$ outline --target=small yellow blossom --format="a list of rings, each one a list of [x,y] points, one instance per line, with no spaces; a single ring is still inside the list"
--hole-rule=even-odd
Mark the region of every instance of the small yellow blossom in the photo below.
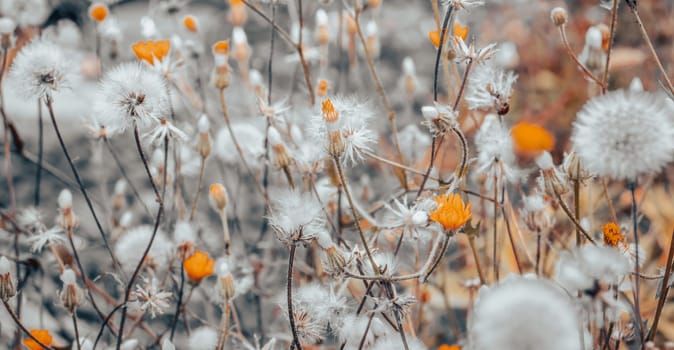
[[[541,126],[524,122],[520,122],[513,126],[511,130],[511,135],[515,148],[515,152],[522,154],[537,155],[541,152],[546,151],[551,151],[554,147],[554,137],[551,133]]]
[[[186,29],[192,32],[198,32],[198,23],[196,17],[195,17],[191,15],[186,15],[183,19],[183,24]]]
[[[429,219],[438,223],[447,231],[453,231],[457,230],[465,225],[472,216],[470,203],[465,204],[458,194],[444,194],[446,195],[436,196],[435,200],[437,204],[437,208],[429,214]]]
[[[337,121],[339,117],[339,113],[336,111],[332,101],[328,98],[322,102],[322,108],[321,108],[323,116],[324,121],[328,122],[329,123],[333,123]]]

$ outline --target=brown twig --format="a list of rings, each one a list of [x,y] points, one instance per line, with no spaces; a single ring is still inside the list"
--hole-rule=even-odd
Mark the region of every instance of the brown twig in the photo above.
[[[646,338],[647,341],[653,340],[655,335],[657,331],[658,325],[665,302],[666,302],[670,287],[669,284],[669,278],[671,273],[672,267],[672,263],[674,256],[674,229],[670,238],[670,243],[665,270],[662,282],[662,286],[659,297],[652,325]]]

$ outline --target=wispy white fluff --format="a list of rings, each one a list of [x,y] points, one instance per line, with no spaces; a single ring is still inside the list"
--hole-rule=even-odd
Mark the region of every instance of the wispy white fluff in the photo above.
[[[378,339],[372,348],[372,350],[381,350],[402,349],[406,349],[402,341],[400,334],[396,333],[395,334],[391,334],[382,338]],[[409,350],[425,350],[428,348],[421,341],[407,334],[406,340]]]
[[[488,188],[492,186],[494,181],[494,177],[511,181],[516,180],[519,175],[515,165],[515,156],[511,137],[508,129],[499,119],[497,115],[489,113],[486,117],[475,137],[475,143],[478,153],[476,173],[486,176],[486,184]]]
[[[294,191],[285,191],[277,196],[277,200],[274,203],[274,210],[272,214],[269,218],[269,223],[274,230],[279,240],[288,243],[295,240],[308,241],[313,240],[316,236],[318,231],[324,229],[324,221],[321,216],[321,207],[317,200],[309,193],[302,193]]]
[[[626,256],[620,251],[614,248],[606,246],[588,246],[578,247],[571,252],[563,252],[560,256],[557,266],[555,279],[570,292],[574,292],[592,288],[595,282],[601,282],[606,285],[617,285],[630,273],[632,266]]]
[[[49,8],[47,0],[2,0],[0,3],[0,11],[3,15],[14,19],[21,27],[28,26],[34,26],[41,25],[45,20],[49,14]]]
[[[17,82],[17,91],[27,99],[42,99],[47,100],[51,99],[54,93],[71,86],[72,81],[76,76],[75,63],[71,62],[66,54],[61,47],[50,41],[43,39],[36,39],[21,49],[13,61],[10,72],[10,78]]]
[[[512,276],[498,284],[481,289],[475,302],[468,323],[468,348],[472,350],[482,350],[493,349],[510,350],[533,349],[566,350],[581,349],[580,324],[576,309],[570,298],[566,293],[549,281],[541,279]]]
[[[216,347],[218,339],[218,333],[213,329],[207,326],[203,326],[193,331],[189,338],[188,345],[188,350],[214,350]]]
[[[105,126],[110,134],[119,133],[136,124],[141,127],[145,127],[155,124],[162,118],[168,118],[169,110],[169,97],[167,93],[165,80],[160,74],[145,67],[139,63],[124,63],[108,71],[101,81],[94,105],[92,117],[97,125]]]
[[[150,240],[153,231],[153,227],[148,225],[143,225],[128,230],[117,242],[115,246],[115,253],[119,260],[123,268],[127,271],[132,271],[139,262]],[[152,262],[158,266],[166,266],[173,249],[172,245],[163,232],[159,231],[149,252],[148,257]]]
[[[264,135],[262,131],[255,126],[249,123],[232,123],[233,132],[242,149],[244,156],[249,163],[258,164],[264,153]],[[217,134],[215,145],[215,152],[222,160],[228,163],[239,163],[240,159],[235,146],[227,129],[223,128]]]
[[[498,111],[508,105],[511,94],[513,83],[517,80],[517,76],[511,71],[506,71],[488,64],[483,64],[476,66],[469,76],[468,88],[465,97],[470,109],[484,109]]]
[[[674,158],[674,120],[669,117],[664,99],[660,96],[650,93],[618,90],[591,99],[578,114],[573,127],[572,142],[582,165],[592,174],[617,179],[636,180],[639,175],[657,173]]]

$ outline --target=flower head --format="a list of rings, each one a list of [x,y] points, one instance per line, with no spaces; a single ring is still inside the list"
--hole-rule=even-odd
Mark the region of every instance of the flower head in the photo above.
[[[61,47],[52,42],[45,39],[37,39],[22,48],[14,59],[10,75],[15,81],[19,82],[19,91],[28,99],[38,98],[46,101],[51,100],[52,94],[70,86],[71,80],[75,77],[74,65],[68,58]]]
[[[198,32],[199,27],[198,22],[196,17],[192,15],[186,15],[182,20],[184,27],[189,31],[194,33]]]
[[[440,224],[444,229],[446,231],[454,231],[459,229],[465,225],[472,216],[470,203],[465,204],[459,195],[452,193],[434,197],[437,204],[437,208],[430,212],[429,219]]]
[[[620,244],[625,242],[625,236],[621,232],[620,227],[616,223],[612,222],[608,222],[601,227],[603,234],[604,243],[611,246],[616,247]]]
[[[279,198],[275,203],[274,210],[272,214],[269,218],[270,225],[274,230],[279,240],[285,243],[289,243],[297,241],[303,241],[307,242],[313,240],[317,235],[319,231],[324,229],[324,222],[321,217],[321,206],[314,197],[309,194],[304,194],[294,191],[288,191],[278,197]]]
[[[13,277],[11,271],[11,267],[8,259],[4,256],[0,256],[0,300],[6,301],[16,295],[17,290],[16,287],[16,281]]]
[[[555,140],[553,135],[541,126],[524,122],[520,122],[513,126],[511,130],[511,134],[514,144],[516,153],[523,154],[537,155],[544,151],[550,151],[553,149]]]
[[[198,283],[203,279],[213,274],[215,264],[215,260],[209,257],[208,253],[198,250],[196,250],[193,255],[188,258],[184,260],[183,266],[186,273],[192,282]]]
[[[53,339],[51,335],[48,330],[42,329],[31,329],[30,334],[41,343],[46,346],[51,346],[53,343]],[[25,338],[22,342],[25,346],[31,350],[41,350],[44,348],[31,338]]]
[[[135,292],[136,300],[139,304],[139,308],[143,311],[149,311],[152,318],[156,317],[157,314],[161,315],[170,305],[168,301],[172,296],[172,292],[165,292],[159,288],[159,281],[153,277],[149,279],[144,279],[144,286],[136,285],[136,290]]]
[[[493,187],[495,178],[500,181],[503,178],[512,181],[516,179],[519,173],[516,168],[513,142],[509,130],[499,119],[495,114],[488,114],[485,119],[475,137],[475,143],[478,154],[477,166],[476,173],[486,175],[486,185],[488,189]]]
[[[105,4],[96,2],[97,3],[92,3],[89,9],[88,14],[89,12],[89,17],[96,22],[99,23],[103,22],[107,17],[109,13],[109,9],[108,8]]]
[[[561,350],[582,348],[579,332],[582,328],[578,318],[576,308],[567,294],[551,282],[541,279],[511,276],[500,283],[488,288],[481,289],[475,302],[468,323],[468,336],[469,348],[475,350],[498,349],[540,349]],[[525,331],[535,326],[535,332]]]
[[[514,82],[517,80],[517,76],[511,71],[506,71],[487,64],[482,64],[477,67],[469,77],[468,90],[466,94],[466,101],[468,102],[470,109],[483,109],[492,110],[500,115],[504,115],[508,112],[510,107],[509,102]]]
[[[136,266],[143,255],[145,249],[150,241],[153,231],[153,227],[149,225],[143,225],[131,229],[124,233],[115,246],[115,253],[125,271],[132,271]],[[171,242],[162,231],[158,231],[154,241],[148,254],[145,259],[144,263],[149,267],[166,266],[172,253],[175,252]]]
[[[114,68],[105,75],[101,81],[93,109],[93,117],[98,125],[105,126],[109,134],[119,133],[136,124],[141,127],[145,127],[157,123],[168,115],[169,107],[169,99],[164,78],[159,74],[144,67],[137,63],[125,63]]]
[[[169,54],[170,48],[170,40],[159,40],[155,41],[151,40],[145,41],[147,42],[139,41],[131,46],[137,58],[153,66],[157,63],[161,63],[165,57]]]
[[[664,98],[648,92],[618,90],[591,99],[578,114],[573,128],[572,141],[582,165],[592,174],[619,179],[635,180],[640,175],[657,173],[674,158],[674,120],[669,116]]]

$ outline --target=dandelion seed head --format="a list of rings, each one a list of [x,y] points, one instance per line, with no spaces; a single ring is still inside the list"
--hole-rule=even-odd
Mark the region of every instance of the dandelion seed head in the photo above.
[[[141,129],[157,123],[160,119],[168,117],[169,109],[169,98],[167,93],[165,80],[159,73],[152,71],[136,62],[137,63],[123,63],[107,72],[100,82],[99,89],[94,103],[92,117],[98,125],[105,126],[110,134],[120,133],[131,126],[138,125]]]
[[[399,334],[395,333],[397,334],[392,334],[379,339],[376,342],[372,348],[372,350],[379,350],[402,349],[406,349]],[[412,337],[408,335],[406,338],[406,342],[410,350],[425,350],[428,348],[421,341],[416,338]]]
[[[486,175],[487,189],[493,187],[494,177],[500,179],[504,178],[510,181],[517,180],[520,174],[515,165],[515,157],[512,139],[509,131],[505,125],[500,121],[498,116],[494,114],[489,114],[485,118],[480,128],[475,137],[475,143],[478,154],[476,173]]]
[[[304,194],[296,191],[285,191],[279,195],[274,203],[274,210],[272,214],[269,218],[269,223],[274,230],[279,240],[286,243],[290,243],[294,241],[309,241],[314,240],[320,230],[324,230],[324,221],[321,217],[321,207],[317,200],[311,195],[307,193]]]
[[[574,148],[584,167],[591,173],[598,176],[605,176],[615,179],[635,180],[641,175],[657,173],[674,158],[674,120],[668,116],[663,98],[653,93],[618,90],[591,99],[578,113],[573,128],[572,140]]]
[[[632,271],[632,265],[627,257],[621,251],[608,246],[592,246],[588,245],[579,247],[570,252],[564,252],[560,257],[557,264],[556,280],[570,292],[592,288],[596,280],[607,285],[617,285]]]
[[[474,303],[468,323],[468,336],[469,348],[474,350],[499,349],[513,350],[520,349],[540,349],[563,350],[581,348],[579,331],[581,327],[575,307],[568,295],[552,283],[543,279],[511,276],[498,284],[480,289],[478,296]],[[534,327],[535,331],[527,331]]]
[[[263,132],[255,125],[248,123],[238,122],[232,124],[232,130],[241,147],[244,156],[250,165],[260,165],[260,161],[264,154],[264,141],[265,137]],[[217,133],[214,151],[225,162],[231,164],[235,164],[241,161],[228,129],[224,128]]]
[[[0,11],[3,15],[14,19],[20,27],[33,26],[38,26],[42,24],[49,14],[49,6],[47,0],[2,0],[0,3]]]
[[[213,329],[207,326],[203,326],[193,331],[189,338],[188,345],[188,350],[215,350],[218,340],[218,333]]]
[[[469,105],[469,109],[480,109],[491,110],[499,114],[506,114],[509,109],[509,102],[512,92],[512,87],[518,77],[511,71],[506,71],[489,64],[482,64],[477,66],[473,72],[469,75],[468,89],[465,98]]]
[[[41,251],[46,246],[54,244],[65,244],[67,241],[65,236],[61,227],[56,226],[52,228],[47,230],[40,230],[37,234],[32,236],[27,239],[27,243],[31,244],[31,252],[36,253]]]
[[[128,230],[117,242],[115,246],[115,253],[125,271],[133,271],[141,258],[149,242],[153,232],[153,227],[148,225],[143,225]],[[151,248],[144,262],[150,266],[166,266],[173,251],[172,245],[163,232],[158,231]]]
[[[73,81],[76,77],[75,64],[71,62],[68,56],[61,47],[46,39],[35,39],[29,44],[21,48],[14,60],[10,72],[10,77],[14,80],[18,82],[17,89],[26,99],[33,99],[37,98],[45,100],[51,100],[53,94],[71,86]]]

